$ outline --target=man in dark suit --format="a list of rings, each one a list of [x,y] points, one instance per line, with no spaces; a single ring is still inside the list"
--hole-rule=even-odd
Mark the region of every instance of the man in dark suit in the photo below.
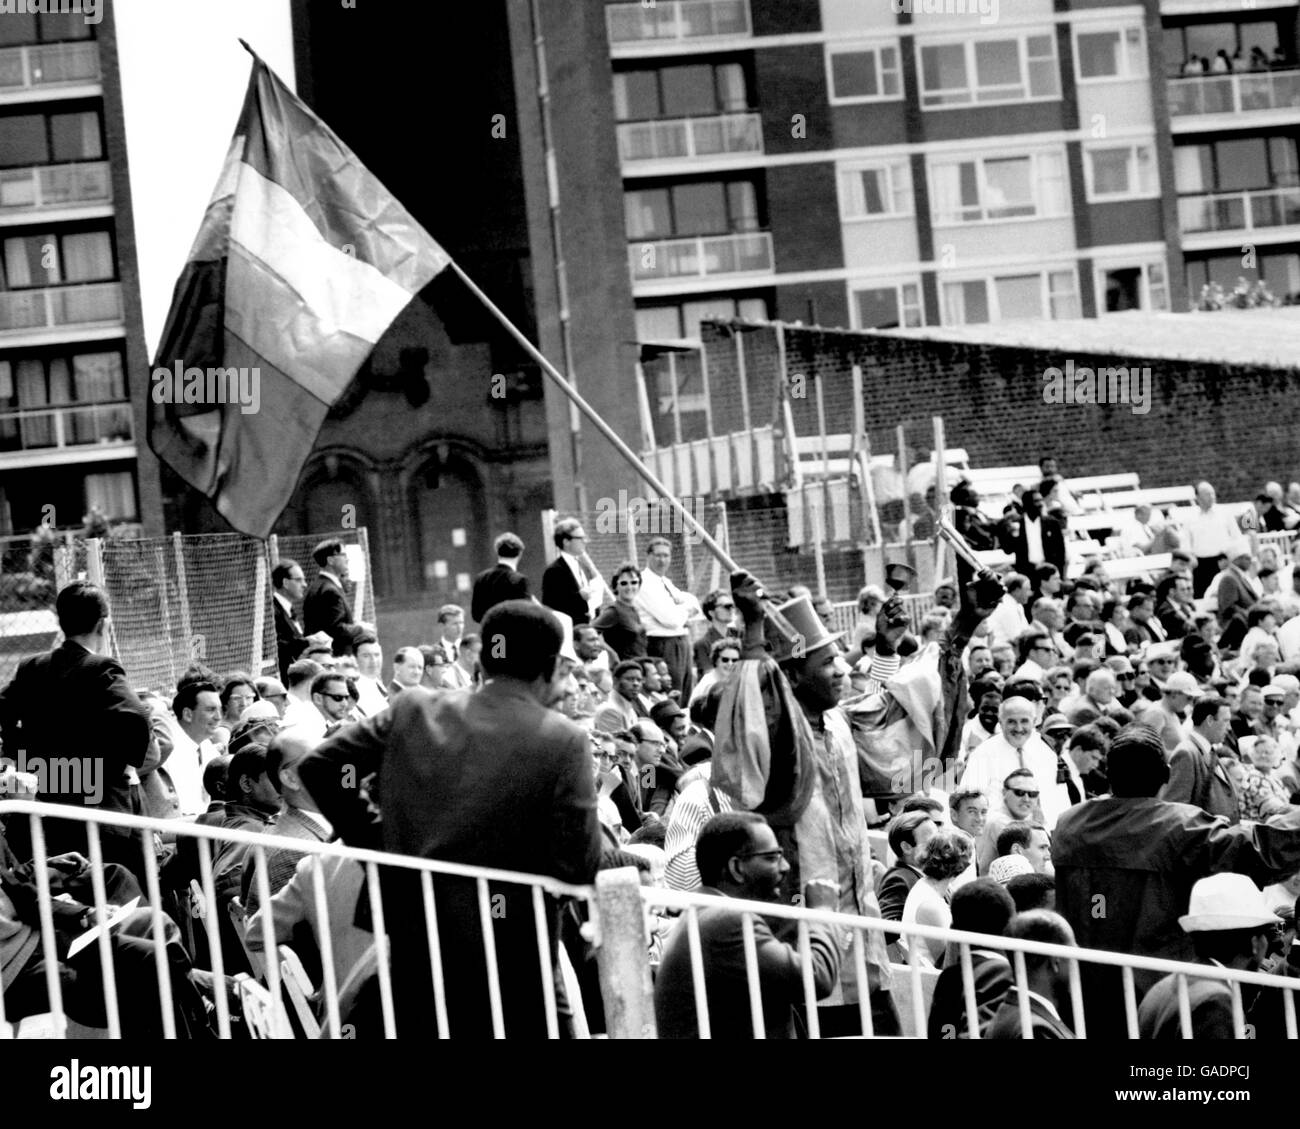
[[[345,594],[344,584],[348,576],[348,560],[340,540],[326,540],[317,545],[313,552],[313,558],[319,569],[318,577],[308,586],[303,605],[303,616],[305,631],[308,635],[323,631],[329,635],[333,643],[333,655],[338,656],[353,654],[353,643],[350,629],[353,623],[352,613]]]
[[[381,714],[342,729],[301,761],[299,775],[337,832],[348,845],[374,847],[418,857],[544,875],[577,885],[593,881],[602,848],[588,735],[553,708],[574,688],[571,672],[577,662],[557,618],[539,604],[509,600],[490,610],[482,623],[484,687],[475,694],[404,692]],[[477,881],[438,875],[434,882],[449,1032],[454,1037],[491,1037],[492,1025]],[[489,900],[506,1035],[544,1038],[547,1028],[531,889],[525,886],[493,883]],[[390,933],[397,1031],[431,1031],[437,1025],[422,894],[416,873],[385,867],[381,881],[386,925]],[[546,912],[552,954],[558,938],[558,915],[552,902]],[[379,823],[361,796],[362,784],[382,809]]]
[[[494,547],[498,559],[496,565],[484,571],[475,579],[472,592],[471,617],[477,623],[481,623],[487,612],[498,603],[513,599],[528,599],[530,594],[528,580],[517,567],[525,547],[521,539],[510,531],[497,536]]]
[[[951,895],[952,929],[961,931],[986,934],[992,937],[1002,936],[1016,912],[1015,902],[1006,888],[991,878],[977,878],[962,885]],[[985,1036],[1012,982],[1011,966],[1006,954],[993,948],[972,948],[970,954],[976,1001],[976,1020],[979,1037]],[[970,1038],[970,1027],[960,961],[944,968],[935,984],[927,1025],[928,1039]]]
[[[1026,984],[1024,988],[1013,982],[993,1020],[986,1037],[992,1040],[1018,1040],[1023,1038],[1021,991],[1027,994],[1033,1039],[1074,1039],[1075,1035],[1061,1017],[1061,1010],[1069,994],[1069,961],[1063,957],[1025,953]],[[1031,910],[1012,919],[1005,932],[1005,937],[1064,946],[1075,946],[1075,938],[1069,923],[1057,913],[1044,910]]]
[[[1243,539],[1229,550],[1230,563],[1221,576],[1217,592],[1217,614],[1222,633],[1219,642],[1219,647],[1235,649],[1240,646],[1247,629],[1247,613],[1258,602],[1259,597],[1247,574],[1252,558],[1249,541]]]
[[[898,815],[890,825],[888,833],[889,846],[898,861],[882,877],[876,892],[882,916],[887,920],[901,921],[908,894],[923,874],[916,864],[917,857],[937,829],[927,812],[912,811]]]
[[[589,601],[591,590],[580,559],[585,552],[587,540],[584,529],[578,520],[570,518],[556,522],[553,538],[560,555],[544,570],[542,584],[542,604],[571,617],[575,626],[590,622]]]
[[[1185,739],[1178,743],[1170,759],[1168,781],[1160,796],[1167,802],[1188,803],[1200,808],[1212,816],[1221,816],[1232,825],[1240,821],[1240,808],[1236,789],[1215,748],[1224,742],[1231,722],[1231,708],[1225,699],[1211,695],[1195,701],[1192,707],[1192,728]]]
[[[1059,519],[1042,510],[1040,493],[1035,490],[1026,490],[1021,499],[1023,512],[1019,525],[1019,532],[1013,544],[1016,571],[1028,575],[1032,566],[1044,563],[1053,564],[1064,577],[1066,571],[1066,555],[1064,529]]]
[[[288,668],[301,657],[313,642],[332,642],[330,636],[322,631],[310,636],[305,635],[299,622],[293,613],[293,605],[303,598],[307,585],[301,566],[295,560],[283,559],[272,569],[273,604],[274,608],[278,659],[281,678],[287,677]]]
[[[0,730],[5,758],[15,760],[18,771],[37,775],[40,799],[54,803],[140,815],[140,796],[130,770],[143,765],[151,744],[150,712],[128,685],[122,665],[104,653],[109,611],[106,595],[97,585],[75,580],[57,593],[56,614],[65,641],[49,653],[22,660],[12,681],[0,692]],[[105,862],[119,862],[138,875],[142,869],[139,839],[130,832],[105,827],[101,831]],[[89,855],[84,824],[47,819],[44,827],[49,855],[73,851]],[[10,845],[26,859],[30,855],[26,816],[9,824]]]

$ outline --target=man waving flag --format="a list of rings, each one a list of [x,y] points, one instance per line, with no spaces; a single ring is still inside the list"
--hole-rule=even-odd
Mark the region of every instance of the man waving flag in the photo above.
[[[211,501],[235,529],[265,538],[290,499],[326,415],[399,313],[450,261],[445,252],[324,123],[290,91],[256,55],[248,90],[222,172],[177,286],[154,364],[148,442],[158,456]],[[229,395],[237,387],[252,395]]]

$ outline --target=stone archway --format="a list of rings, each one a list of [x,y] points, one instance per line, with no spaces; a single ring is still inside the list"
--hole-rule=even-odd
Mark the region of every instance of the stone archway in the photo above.
[[[408,571],[412,594],[420,593],[427,608],[453,602],[468,608],[473,577],[490,563],[491,543],[485,481],[481,462],[462,445],[440,442],[418,449],[407,462],[409,469],[405,477],[411,535],[409,541],[411,567]]]

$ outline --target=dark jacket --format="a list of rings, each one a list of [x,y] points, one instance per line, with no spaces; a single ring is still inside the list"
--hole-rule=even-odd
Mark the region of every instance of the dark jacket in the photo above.
[[[616,602],[603,609],[592,624],[601,634],[603,639],[613,650],[620,660],[646,657],[646,633],[635,608]]]
[[[1023,1038],[1023,1033],[1018,990],[1012,987],[1008,991],[985,1036],[989,1040],[1018,1040]],[[1038,999],[1030,997],[1029,1004],[1033,1039],[1074,1039],[1074,1034],[1062,1021],[1053,1016]]]
[[[333,581],[318,575],[310,584],[304,597],[303,610],[304,630],[307,636],[323,630],[333,638],[333,653],[337,656],[353,654],[353,645],[349,629],[353,623],[352,614],[345,594]]]
[[[921,876],[915,868],[899,862],[884,873],[877,891],[877,898],[882,915],[886,920],[901,921],[908,894]]]
[[[1234,1039],[1232,992],[1223,981],[1189,978],[1187,982],[1193,1039],[1197,1040],[1210,1039]],[[1183,1038],[1176,976],[1170,974],[1155,984],[1142,1000],[1138,1012],[1139,1032],[1142,1039],[1177,1040]]]
[[[1169,779],[1161,793],[1161,798],[1169,802],[1191,804],[1202,809],[1212,816],[1224,817],[1231,825],[1241,821],[1239,799],[1234,785],[1216,753],[1212,750],[1207,752],[1190,739],[1184,739],[1176,747],[1171,757]]]
[[[1042,547],[1045,562],[1055,565],[1063,577],[1066,575],[1066,556],[1064,528],[1058,519],[1047,513],[1040,513]],[[1019,536],[1012,542],[1017,572],[1027,575],[1032,575],[1028,552],[1027,537],[1022,516]]]
[[[1010,965],[1005,954],[991,950],[971,949],[971,962],[976,997],[978,1030],[981,1038],[986,1037],[990,1026],[1013,982]],[[943,969],[935,985],[927,1026],[927,1037],[931,1039],[969,1038],[969,1029],[961,967],[959,963]]]
[[[300,778],[338,834],[350,845],[373,846],[418,857],[545,875],[573,884],[591,883],[600,858],[601,842],[588,738],[573,722],[541,705],[522,684],[498,677],[476,692],[402,693],[380,714],[339,730],[298,763]],[[450,1029],[461,1037],[491,1036],[492,1029],[477,882],[442,875],[433,881]],[[506,1034],[545,1036],[546,1016],[539,974],[538,931],[529,887],[494,883],[489,890]],[[422,891],[412,872],[386,868],[380,882],[390,935],[398,1027],[436,1028]],[[553,902],[546,915],[554,954],[559,925]],[[361,794],[361,784],[383,812],[378,824]]]
[[[545,570],[542,579],[542,604],[569,616],[575,625],[586,624],[591,620],[586,599],[580,593],[579,585],[566,560],[562,556],[558,556]]]
[[[510,599],[529,599],[529,582],[524,575],[511,567],[499,563],[477,575],[473,585],[471,605],[471,618],[479,624],[491,608]]]
[[[278,665],[281,679],[287,680],[289,666],[300,658],[307,648],[308,644],[307,638],[295,622],[284,610],[279,601],[273,598],[277,646]]]

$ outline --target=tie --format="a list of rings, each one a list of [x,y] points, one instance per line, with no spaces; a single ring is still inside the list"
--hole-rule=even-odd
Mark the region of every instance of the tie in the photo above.
[[[1066,763],[1063,755],[1058,753],[1058,765],[1057,784],[1065,784],[1072,806],[1082,802],[1082,797]]]

